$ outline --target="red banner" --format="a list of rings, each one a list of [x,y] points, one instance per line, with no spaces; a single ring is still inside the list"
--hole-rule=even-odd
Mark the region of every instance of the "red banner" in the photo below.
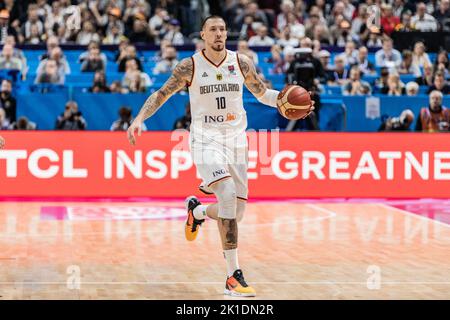
[[[450,134],[395,133],[253,133],[249,135],[249,198],[322,197],[365,197],[416,198],[421,197],[450,198]],[[192,194],[202,195],[198,190],[199,183],[188,147],[187,133],[173,132],[146,132],[139,137],[135,148],[129,145],[125,133],[111,132],[16,132],[0,132],[6,140],[5,150],[0,151],[0,194],[4,197],[24,196],[37,197],[182,197]]]

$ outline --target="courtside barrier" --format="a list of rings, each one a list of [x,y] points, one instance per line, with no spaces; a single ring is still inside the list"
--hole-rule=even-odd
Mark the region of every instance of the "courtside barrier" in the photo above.
[[[357,197],[416,198],[421,197],[450,198],[450,134],[392,133],[309,133],[249,132],[249,199],[263,198],[324,197]],[[2,197],[180,197],[192,194],[201,195],[197,188],[199,183],[189,150],[187,132],[145,132],[138,138],[136,147],[129,145],[125,132],[84,132],[20,131],[10,132],[2,131],[1,135],[6,138],[6,149],[0,152],[0,188]]]

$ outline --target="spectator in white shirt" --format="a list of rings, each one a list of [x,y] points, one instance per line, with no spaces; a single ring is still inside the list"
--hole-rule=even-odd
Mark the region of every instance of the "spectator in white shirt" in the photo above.
[[[428,55],[425,51],[425,46],[423,42],[419,41],[415,43],[412,58],[412,63],[417,66],[417,67],[422,68],[426,65],[430,65],[431,61]]]
[[[257,29],[257,35],[251,37],[248,42],[249,46],[271,46],[275,44],[275,40],[268,36],[268,29],[266,26],[262,25]]]
[[[411,19],[411,23],[414,27],[416,29],[423,32],[437,31],[438,25],[436,19],[431,15],[427,13],[426,12],[426,7],[425,3],[421,2],[417,4],[417,8],[416,15],[414,15]]]
[[[393,43],[392,39],[388,38],[383,39],[382,49],[378,50],[375,55],[376,66],[380,67],[397,68],[401,63],[402,58],[401,57],[401,53],[397,50],[393,48]]]
[[[284,47],[288,46],[297,47],[299,46],[299,42],[298,38],[292,37],[290,33],[290,29],[289,26],[285,26],[280,35],[279,39],[277,40],[277,44],[284,48]]]
[[[163,39],[165,40],[169,40],[172,44],[173,45],[183,45],[184,43],[184,39],[183,35],[180,31],[180,22],[176,19],[171,19],[168,26],[168,30]]]
[[[283,0],[280,6],[280,8],[281,12],[277,15],[276,20],[276,27],[277,31],[282,32],[288,23],[288,14],[294,12],[294,3],[290,0]]]
[[[170,74],[178,63],[177,56],[177,52],[174,46],[168,46],[162,54],[162,60],[158,62],[153,70],[154,75],[163,74]]]
[[[343,58],[345,66],[347,67],[356,63],[357,61],[358,56],[358,52],[355,48],[355,43],[352,41],[347,41],[345,45],[345,51],[342,53],[338,55]]]

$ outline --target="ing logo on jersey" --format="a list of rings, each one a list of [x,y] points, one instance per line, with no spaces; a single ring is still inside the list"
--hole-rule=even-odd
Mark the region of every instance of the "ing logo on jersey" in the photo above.
[[[210,115],[204,115],[204,122],[207,123],[221,123],[229,121],[233,121],[236,120],[237,117],[235,113],[227,113],[226,116],[222,115],[216,115],[218,116]]]
[[[228,69],[230,73],[230,75],[236,75],[236,74],[235,70],[234,65],[230,65],[229,64]]]
[[[216,75],[216,79],[220,81],[223,79],[223,75],[219,73],[217,74]]]

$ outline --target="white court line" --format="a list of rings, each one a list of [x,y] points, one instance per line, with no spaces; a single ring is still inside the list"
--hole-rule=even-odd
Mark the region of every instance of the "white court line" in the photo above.
[[[417,214],[401,209],[387,205],[387,204],[380,203],[376,203],[372,205],[380,206],[384,208],[396,211],[401,213],[405,215],[413,216],[413,217],[431,222],[450,228],[450,225],[446,223],[427,217]]]
[[[144,228],[144,230],[140,229],[138,231],[134,230],[128,231],[95,232],[66,233],[62,232],[57,234],[40,234],[34,235],[26,234],[4,235],[0,234],[0,239],[5,238],[46,238],[64,236],[78,236],[101,235],[118,235],[123,234],[128,235],[135,234],[139,232],[149,234],[147,233],[156,234],[165,234],[169,232],[176,233],[180,233],[180,229],[161,230],[149,231]],[[320,211],[327,214],[327,216],[312,217],[310,218],[294,219],[287,221],[278,222],[275,220],[268,223],[250,224],[246,224],[244,219],[244,224],[240,225],[238,229],[248,229],[262,227],[269,227],[275,225],[279,225],[290,224],[296,222],[305,222],[325,220],[336,216],[335,212],[322,208],[312,204],[305,204],[303,205],[317,211]],[[115,221],[122,221],[119,223],[129,223],[131,228],[133,223],[144,221],[151,221],[149,220],[108,220],[111,224],[119,224]],[[216,227],[203,227],[202,230],[207,231],[212,230],[216,230]],[[75,221],[71,220],[70,222],[74,222],[78,223],[83,222],[91,222],[94,220],[79,220]],[[170,221],[179,221],[180,225],[184,226],[184,220],[177,219],[176,219]],[[96,220],[96,222],[104,222],[105,225],[105,220]],[[210,217],[207,221],[213,221]],[[56,220],[48,220],[52,222]]]

